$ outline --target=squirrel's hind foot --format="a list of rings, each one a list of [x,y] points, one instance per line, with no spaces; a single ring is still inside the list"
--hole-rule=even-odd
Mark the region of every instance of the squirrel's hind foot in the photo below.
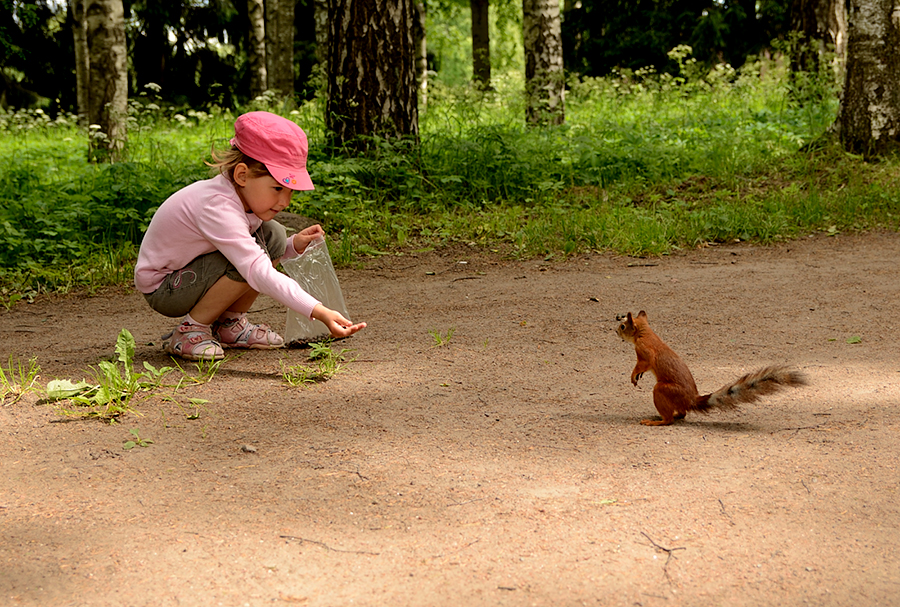
[[[647,426],[654,426],[670,425],[674,422],[672,419],[668,420],[661,419],[655,420],[647,419],[643,419],[640,423]]]

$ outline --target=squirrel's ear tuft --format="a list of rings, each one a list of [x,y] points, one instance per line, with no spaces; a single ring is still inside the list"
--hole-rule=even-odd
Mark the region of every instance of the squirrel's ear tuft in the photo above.
[[[633,323],[633,318],[631,312],[628,312],[627,315],[627,319],[629,323]]]
[[[642,310],[638,313],[638,318],[646,318],[647,316],[646,312]]]

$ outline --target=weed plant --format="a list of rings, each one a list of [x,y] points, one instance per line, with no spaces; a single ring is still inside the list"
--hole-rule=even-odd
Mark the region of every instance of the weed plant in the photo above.
[[[0,367],[0,405],[11,405],[17,402],[27,393],[41,391],[37,381],[40,371],[36,358],[32,358],[24,362],[10,355],[6,367]]]
[[[235,116],[246,110],[269,109],[291,117],[307,131],[310,141],[309,167],[317,190],[296,195],[290,209],[322,223],[332,238],[334,263],[347,264],[362,256],[463,243],[519,257],[572,255],[591,250],[609,250],[631,255],[662,255],[676,248],[740,239],[768,243],[813,232],[897,228],[900,209],[897,160],[867,163],[829,144],[825,135],[838,110],[835,77],[829,73],[787,78],[787,59],[750,63],[737,72],[726,65],[707,71],[691,60],[688,48],[678,47],[671,55],[681,70],[671,75],[649,71],[623,72],[605,78],[573,79],[568,85],[565,125],[545,128],[526,128],[519,73],[496,76],[490,92],[433,81],[420,118],[420,142],[373,139],[369,155],[348,157],[326,150],[322,99],[316,99],[291,111],[272,95],[231,111],[216,106],[189,109],[161,106],[149,91],[131,102],[127,159],[115,165],[88,163],[86,134],[70,115],[51,118],[40,112],[0,113],[0,160],[7,169],[0,174],[0,302],[5,308],[43,291],[90,289],[130,282],[137,247],[155,209],[174,191],[210,173],[203,163],[212,147],[227,147]]]
[[[428,331],[433,340],[433,347],[441,347],[449,345],[455,331],[455,327],[450,327],[447,331],[443,333],[438,329],[432,329]]]
[[[333,350],[331,339],[321,342],[314,342],[309,344],[310,350],[308,357],[309,364],[287,365],[281,360],[282,378],[289,386],[297,387],[327,381],[339,373],[343,372],[345,364],[353,360],[348,358],[348,354],[353,351],[349,349]]]
[[[142,439],[137,428],[128,430],[131,438],[123,443],[123,450],[130,450],[137,446],[142,447],[147,447],[154,442],[149,439]]]
[[[123,328],[116,341],[116,361],[100,361],[97,366],[91,368],[92,382],[84,380],[78,382],[56,379],[49,382],[46,389],[48,401],[58,402],[57,410],[61,415],[86,418],[97,418],[107,421],[111,421],[126,413],[135,411],[131,405],[131,401],[138,392],[151,390],[159,386],[165,375],[172,370],[169,366],[157,369],[147,362],[143,363],[144,371],[136,372],[133,368],[135,342],[131,333]]]
[[[202,385],[208,383],[213,379],[220,369],[223,363],[231,359],[231,357],[217,360],[200,360],[184,366],[177,359],[171,358],[181,376],[174,388],[176,392],[186,385]],[[194,370],[188,370],[191,365]]]

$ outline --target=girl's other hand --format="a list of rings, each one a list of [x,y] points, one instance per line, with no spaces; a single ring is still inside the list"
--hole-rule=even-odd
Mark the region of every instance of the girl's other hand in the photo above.
[[[318,224],[306,228],[293,236],[293,247],[298,254],[303,253],[310,243],[317,238],[324,237],[325,233],[322,227]]]
[[[338,338],[347,337],[366,327],[368,323],[353,323],[345,318],[339,312],[330,309],[321,304],[317,304],[313,310],[312,318],[320,321],[325,324],[332,336]]]

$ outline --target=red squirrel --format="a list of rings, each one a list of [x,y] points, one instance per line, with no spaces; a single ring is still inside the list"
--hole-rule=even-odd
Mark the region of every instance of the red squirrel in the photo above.
[[[649,326],[646,311],[640,311],[636,318],[629,312],[615,332],[624,340],[634,344],[638,362],[631,373],[631,382],[635,386],[646,371],[651,371],[656,378],[653,394],[654,403],[662,420],[643,419],[640,424],[653,426],[672,424],[675,419],[683,419],[689,410],[707,414],[713,409],[735,409],[741,403],[748,403],[784,387],[805,385],[806,381],[802,373],[779,366],[766,367],[748,374],[710,394],[700,396],[690,370],[680,357],[659,338]]]

